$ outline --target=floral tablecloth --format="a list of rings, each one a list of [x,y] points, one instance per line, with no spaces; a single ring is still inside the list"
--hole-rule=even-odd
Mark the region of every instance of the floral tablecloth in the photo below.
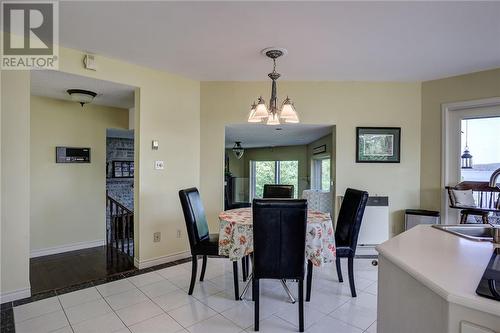
[[[241,208],[221,212],[219,215],[220,231],[219,236],[219,255],[227,256],[232,260],[239,260],[244,256],[253,252],[253,230],[252,225],[253,221],[251,208]],[[335,241],[331,217],[329,213],[318,212],[309,210],[307,218],[306,239],[306,259],[310,260],[315,266],[320,266],[325,263],[329,263],[335,261]]]

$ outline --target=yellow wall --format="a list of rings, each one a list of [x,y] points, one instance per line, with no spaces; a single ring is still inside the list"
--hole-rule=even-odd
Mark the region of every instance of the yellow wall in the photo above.
[[[232,174],[233,177],[245,177],[244,172],[244,168],[245,158],[243,157],[239,159],[238,160],[232,151],[232,149],[226,149],[226,153],[229,158],[229,169]],[[244,157],[246,153],[246,149],[244,155]]]
[[[31,186],[30,215],[30,236],[31,252],[42,249],[83,242],[105,241],[105,225],[106,139],[106,128],[128,128],[128,110],[88,104],[83,108],[77,103],[41,97],[31,96],[30,124],[31,130],[30,164],[31,168],[30,181]],[[91,163],[75,164],[63,164],[55,162],[55,146],[91,147]]]
[[[135,148],[136,158],[135,199],[136,264],[140,266],[151,265],[184,256],[188,249],[183,216],[178,197],[178,189],[199,185],[200,167],[200,82],[163,72],[104,57],[97,56],[98,71],[88,71],[83,68],[83,52],[60,47],[60,71],[124,84],[136,87],[135,110]],[[2,295],[16,289],[29,288],[28,272],[29,244],[29,123],[30,84],[29,71],[21,72],[2,72],[2,206],[8,201],[15,200],[15,206],[24,208],[18,211],[2,212],[2,237],[7,234],[8,242],[2,241],[2,265],[9,269],[2,269]],[[165,171],[154,170],[154,160],[165,160]],[[15,118],[4,123],[4,109],[8,109]],[[160,141],[160,148],[156,151],[151,150],[151,142],[154,138]],[[161,242],[153,243],[153,232],[161,232]],[[177,230],[181,230],[181,238],[176,237]],[[6,261],[6,252],[12,257]],[[11,139],[7,146],[6,136]],[[5,193],[9,193],[9,198],[5,199]]]
[[[347,187],[366,189],[373,195],[388,195],[390,199],[392,233],[401,232],[403,223],[403,212],[405,208],[419,207],[420,193],[420,142],[421,100],[420,83],[372,83],[350,82],[280,82],[279,91],[293,97],[296,107],[300,114],[302,123],[311,124],[336,125],[336,148],[337,162],[335,174],[338,194],[342,194]],[[248,103],[261,95],[266,96],[269,92],[269,82],[201,82],[201,165],[200,172],[201,190],[211,229],[217,230],[217,216],[223,206],[224,127],[229,124],[245,123],[248,112]],[[402,157],[400,164],[355,164],[355,126],[402,126]]]
[[[421,133],[422,140],[421,149],[421,202],[422,208],[440,210],[441,208],[441,131],[441,104],[446,103],[486,98],[495,97],[500,96],[500,69],[491,70],[437,80],[424,82],[422,84],[422,120]]]
[[[29,100],[30,86],[30,73],[26,71],[2,71],[1,76],[1,201],[1,284],[2,298],[8,293],[26,297],[29,293],[29,199],[30,195],[29,172],[29,120]]]

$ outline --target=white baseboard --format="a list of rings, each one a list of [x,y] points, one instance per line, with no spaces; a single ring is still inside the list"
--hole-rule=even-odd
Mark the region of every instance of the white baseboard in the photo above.
[[[191,257],[190,251],[185,251],[173,254],[144,260],[139,261],[137,258],[134,258],[134,264],[136,268],[141,269],[147,268],[166,263],[174,261]]]
[[[7,292],[2,292],[0,295],[0,303],[2,303],[14,301],[20,299],[26,298],[31,296],[31,288],[29,287],[30,288],[20,289],[16,290]]]
[[[95,247],[101,246],[105,246],[105,240],[96,240],[92,241],[82,242],[67,244],[63,245],[54,247],[47,248],[35,250],[30,251],[30,256],[31,258],[49,255],[78,250]]]

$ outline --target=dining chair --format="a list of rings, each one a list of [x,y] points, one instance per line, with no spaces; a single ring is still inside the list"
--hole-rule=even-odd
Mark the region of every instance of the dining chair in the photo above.
[[[339,282],[343,282],[340,258],[348,258],[348,272],[349,282],[352,298],[357,296],[355,288],[353,266],[358,237],[368,197],[368,192],[348,188],[345,193],[340,210],[335,231],[336,253],[336,267]],[[313,264],[308,260],[307,271],[306,301],[310,301],[311,293]]]
[[[282,281],[286,279],[298,280],[299,324],[300,333],[304,331],[304,310],[303,287],[305,268],[305,253],[307,210],[307,201],[302,199],[254,199],[252,207],[253,211],[253,232],[254,242],[252,283],[254,304],[254,330],[259,331],[259,280],[264,279],[278,279]]]
[[[294,194],[294,185],[272,184],[266,184],[264,185],[263,194],[263,198],[267,199],[268,198],[293,198]]]
[[[192,268],[190,285],[188,294],[192,295],[195,284],[197,273],[198,255],[203,257],[200,281],[203,281],[205,274],[207,262],[207,256],[216,257],[225,257],[219,255],[218,250],[219,238],[219,234],[210,234],[204,208],[197,188],[189,188],[178,191],[184,215],[190,247],[192,258]],[[238,262],[233,260],[233,272],[235,300],[239,300],[238,267]]]

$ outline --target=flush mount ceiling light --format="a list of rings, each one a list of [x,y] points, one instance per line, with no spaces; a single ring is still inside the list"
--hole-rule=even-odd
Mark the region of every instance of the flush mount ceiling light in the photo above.
[[[261,53],[273,60],[273,71],[267,75],[272,81],[271,99],[270,97],[269,107],[268,108],[262,96],[258,98],[257,102],[252,104],[248,120],[251,123],[264,123],[267,125],[278,125],[282,123],[298,123],[299,119],[293,103],[288,97],[285,99],[280,108],[278,107],[277,88],[277,84],[276,82],[281,75],[276,72],[276,59],[287,54],[287,50],[280,48],[269,48],[263,50]]]
[[[97,95],[97,93],[91,91],[79,89],[68,89],[67,92],[70,96],[72,100],[78,102],[82,107],[86,104],[91,103]]]
[[[236,141],[234,146],[233,146],[232,150],[235,155],[237,159],[241,159],[244,153],[244,150],[242,146],[241,147],[241,142],[237,141]]]

